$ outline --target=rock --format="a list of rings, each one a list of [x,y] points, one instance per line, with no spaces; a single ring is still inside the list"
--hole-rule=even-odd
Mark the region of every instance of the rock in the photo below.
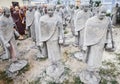
[[[75,52],[73,55],[73,57],[77,58],[76,59],[80,61],[84,61],[85,59],[84,54],[78,51],[79,52]]]
[[[96,75],[92,72],[90,72],[85,70],[80,73],[80,78],[83,83],[88,84],[99,84],[100,80],[101,80],[99,76]]]
[[[13,63],[9,66],[8,71],[11,73],[17,73],[15,72],[19,71],[25,67],[28,63],[26,60],[19,60]]]
[[[36,56],[36,60],[41,59],[46,59],[48,57],[43,55],[39,52],[38,52]]]
[[[58,81],[63,74],[64,72],[64,66],[60,63],[56,63],[58,64],[53,64],[49,66],[48,67],[46,70],[46,74],[50,77],[54,79],[52,80]]]

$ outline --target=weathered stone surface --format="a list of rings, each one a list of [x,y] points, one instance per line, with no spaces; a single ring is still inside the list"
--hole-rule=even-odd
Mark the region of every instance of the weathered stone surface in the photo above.
[[[85,83],[86,84],[99,84],[100,80],[100,77],[94,74],[94,72],[90,72],[85,70],[80,73],[80,77],[81,81]]]
[[[36,60],[41,59],[46,59],[48,57],[43,55],[39,52],[38,52],[36,56]]]
[[[78,51],[79,52],[75,52],[73,55],[73,57],[77,58],[76,59],[81,61],[85,61],[85,59],[84,54]]]
[[[60,63],[56,64],[53,64],[49,66],[48,67],[46,70],[46,74],[50,77],[54,79],[55,81],[59,80],[64,72],[64,66]]]
[[[18,71],[19,71],[25,67],[28,63],[26,60],[19,60],[11,64],[9,68],[8,69],[9,72],[14,73]]]

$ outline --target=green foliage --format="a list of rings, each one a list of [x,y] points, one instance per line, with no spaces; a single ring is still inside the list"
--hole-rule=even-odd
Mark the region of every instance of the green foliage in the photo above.
[[[95,3],[97,7],[100,6],[101,2],[102,1],[95,1]]]
[[[117,84],[119,83],[115,80],[113,80],[109,82],[111,82],[111,84]]]
[[[106,16],[111,16],[111,13],[107,13]]]
[[[64,73],[65,75],[69,75],[69,74],[71,70],[69,68],[65,67],[64,70],[65,70]]]
[[[116,79],[118,75],[119,77],[120,73],[117,67],[118,66],[114,66],[118,63],[112,62],[114,63],[105,61],[103,63],[104,68],[103,66],[100,70],[100,74],[101,78],[100,84],[108,84],[106,83],[110,82],[110,84],[118,84],[117,80]],[[109,78],[109,79],[108,80],[108,78]]]
[[[30,65],[28,63],[23,69],[19,71],[18,75],[22,75],[20,74],[24,73],[30,69]]]
[[[47,84],[58,84],[56,83],[51,81]]]
[[[74,79],[74,84],[84,84],[80,79],[79,77],[74,77],[73,81]]]
[[[0,72],[0,81],[1,81],[5,82],[2,84],[13,84],[13,79],[7,76],[6,72],[5,71],[1,71],[3,72]]]
[[[64,34],[68,34],[68,31],[64,31]]]
[[[30,84],[40,84],[40,78],[38,78],[38,79],[29,83]]]
[[[61,4],[60,0],[58,0],[57,3],[57,4]]]
[[[17,46],[20,46],[20,43],[17,43]]]

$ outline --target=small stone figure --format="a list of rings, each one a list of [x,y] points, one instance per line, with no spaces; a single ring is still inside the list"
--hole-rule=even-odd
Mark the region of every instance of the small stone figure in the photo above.
[[[99,11],[98,15],[91,18],[87,20],[86,24],[85,25],[84,40],[83,46],[83,50],[86,52],[87,56],[86,60],[87,66],[86,70],[83,71],[80,76],[81,80],[86,84],[99,84],[100,80],[99,71],[99,69],[102,63],[102,57],[105,45],[106,44],[107,44],[107,48],[111,48],[111,49],[113,48],[111,31],[112,33],[111,26],[111,22],[109,17],[106,17],[106,8],[103,6],[101,6],[99,10]]]
[[[74,5],[70,5],[69,11],[70,15],[70,21],[69,19],[71,30],[72,34],[74,35],[74,19],[75,9]]]
[[[60,10],[61,11],[63,15],[62,14],[62,19],[64,30],[67,26],[67,21],[70,15],[69,14],[67,8],[63,5]]]
[[[45,15],[40,18],[40,32],[41,30],[40,35],[41,33],[40,41],[41,43],[40,44],[41,48],[44,47],[46,48],[47,55],[50,62],[50,66],[49,64],[47,68],[46,67],[46,72],[48,76],[52,77],[54,80],[58,80],[60,78],[64,71],[64,67],[62,63],[61,62],[61,44],[63,44],[63,27],[61,19],[59,19],[58,15],[56,15],[54,14],[55,8],[53,5],[49,5],[47,9],[47,13],[49,13]]]
[[[32,6],[29,6],[27,11],[26,12],[26,29],[28,30],[29,34],[29,35],[33,40],[34,42],[36,38],[35,37],[35,32],[34,19],[34,13],[35,13]]]
[[[40,31],[39,28],[40,30],[39,25],[39,21],[41,16],[40,11],[41,7],[39,6],[38,5],[36,12],[35,10],[34,19],[35,29],[36,41],[37,46],[38,45],[40,40],[39,41],[40,36],[39,38],[40,34],[39,36]]]
[[[48,14],[45,15],[40,18],[40,45],[41,47],[45,46],[46,47],[49,60],[53,63],[57,63],[55,62],[61,60],[61,45],[63,42],[63,30],[62,23],[58,16],[56,15],[54,15],[55,7],[53,6],[48,6],[47,10]]]
[[[14,36],[14,30],[13,26],[14,28],[14,23],[10,15],[10,10],[8,8],[4,8],[3,14],[0,18],[0,39],[3,45],[5,52],[1,57],[3,59],[9,59],[11,57],[14,62],[15,60],[16,62],[17,58],[16,55],[17,57],[16,48],[16,44]]]
[[[116,6],[112,8],[112,25],[116,26],[114,25],[116,25],[117,17],[117,11],[119,7],[119,5],[120,4],[116,3]]]
[[[83,57],[83,53],[84,54],[82,50],[84,38],[84,30],[86,21],[91,17],[92,17],[92,14],[90,10],[89,9],[89,4],[82,4],[83,8],[83,10],[81,10],[76,14],[75,19],[75,23],[74,21],[75,25],[74,24],[75,28],[75,38],[76,42],[75,40],[76,45],[78,45],[78,47],[80,50],[80,52],[75,53],[74,56],[78,59],[82,61],[84,61]]]
[[[74,24],[75,22],[75,33],[77,41],[77,43],[79,46],[79,48],[82,48],[83,44],[83,39],[84,31],[84,27],[87,20],[91,17],[92,17],[92,14],[89,10],[89,4],[82,4],[83,8],[83,10],[81,10],[77,13],[75,17],[76,17],[75,20]]]
[[[61,12],[60,9],[60,5],[58,5],[57,4],[56,9],[54,14],[57,15],[62,18],[63,16],[62,10]]]
[[[36,12],[35,10],[34,19],[35,28],[35,32],[36,38],[35,36],[36,40],[36,44],[38,48],[39,52],[37,54],[37,59],[42,59],[47,57],[46,53],[45,52],[45,48],[42,47],[42,49],[39,44],[40,42],[40,29],[39,22],[41,15],[42,17],[41,9],[42,11],[42,7],[40,6],[38,6]]]

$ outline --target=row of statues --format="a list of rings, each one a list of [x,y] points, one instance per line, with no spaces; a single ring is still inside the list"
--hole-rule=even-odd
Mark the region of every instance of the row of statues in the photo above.
[[[114,47],[112,34],[112,30],[111,21],[110,17],[106,17],[106,12],[107,10],[105,6],[101,6],[98,13],[94,15],[93,14],[89,9],[89,4],[82,4],[80,9],[76,10],[75,10],[73,6],[70,7],[69,14],[68,16],[68,13],[64,7],[61,8],[60,6],[48,5],[47,10],[47,14],[41,12],[41,6],[38,6],[36,11],[33,10],[31,6],[28,7],[28,11],[26,13],[26,29],[28,33],[28,34],[36,44],[38,48],[39,52],[38,51],[37,57],[41,59],[48,57],[48,58],[51,63],[52,64],[56,64],[61,61],[61,45],[64,44],[64,24],[65,26],[67,20],[70,22],[71,30],[74,36],[75,36],[76,42],[75,42],[80,51],[78,57],[82,57],[84,59],[80,59],[87,64],[87,65],[86,69],[81,72],[80,77],[83,82],[87,84],[99,84],[100,80],[99,73],[99,69],[101,65],[102,61],[102,57],[104,49],[113,49]],[[13,29],[14,25],[14,23],[11,17],[10,18],[10,13],[9,9],[5,8],[1,17],[0,15],[0,40],[5,51],[6,56],[10,55],[14,61],[17,59],[17,55],[15,42],[14,38],[15,30]]]

